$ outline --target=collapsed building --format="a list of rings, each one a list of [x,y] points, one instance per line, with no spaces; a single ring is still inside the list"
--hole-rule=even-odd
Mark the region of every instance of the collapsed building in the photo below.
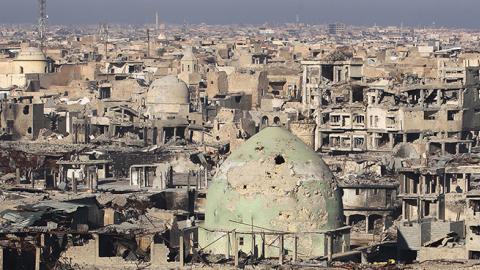
[[[2,268],[68,269],[69,265],[103,269],[172,268],[195,264],[221,268],[226,265],[241,266],[248,264],[307,266],[317,267],[347,261],[358,263],[402,261],[407,262],[443,259],[468,261],[479,259],[478,234],[478,181],[480,57],[470,32],[450,40],[443,30],[435,30],[437,37],[421,30],[358,28],[338,24],[340,35],[327,33],[329,28],[288,25],[273,29],[246,26],[230,27],[199,25],[150,29],[101,26],[97,31],[60,28],[42,47],[24,42],[31,31],[0,30],[0,35],[9,42],[0,44],[0,196],[0,249]]]

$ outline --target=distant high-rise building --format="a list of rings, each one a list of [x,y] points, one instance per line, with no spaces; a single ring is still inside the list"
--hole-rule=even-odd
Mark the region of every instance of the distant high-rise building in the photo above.
[[[340,35],[344,34],[346,29],[346,25],[342,23],[333,23],[328,25],[328,33],[331,35]]]

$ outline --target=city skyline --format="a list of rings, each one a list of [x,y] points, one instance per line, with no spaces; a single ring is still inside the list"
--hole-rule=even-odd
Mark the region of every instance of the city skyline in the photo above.
[[[209,0],[195,1],[191,0],[167,1],[139,0],[134,1],[120,0],[84,0],[80,2],[69,0],[48,0],[48,12],[50,24],[95,24],[101,22],[129,24],[146,24],[155,22],[155,12],[159,13],[161,22],[172,24],[181,24],[185,22],[193,24],[205,23],[210,24],[248,24],[281,23],[295,22],[298,14],[300,22],[311,24],[324,24],[334,22],[341,22],[353,25],[375,25],[433,26],[456,28],[479,28],[480,24],[475,20],[476,12],[480,7],[480,2],[473,0],[459,0],[460,4],[452,5],[446,0],[397,1],[383,0],[339,0],[335,1],[325,0],[300,0],[296,1],[278,0],[264,0],[260,1],[248,0],[241,1]],[[38,3],[34,0],[4,0],[3,7],[0,11],[0,23],[7,24],[36,24],[38,16]]]

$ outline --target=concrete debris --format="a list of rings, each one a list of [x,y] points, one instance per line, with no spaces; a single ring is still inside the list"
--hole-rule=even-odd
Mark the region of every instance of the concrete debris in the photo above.
[[[165,269],[185,267],[287,269],[327,267],[342,269],[402,269],[426,266],[422,261],[433,261],[432,265],[448,269],[444,259],[459,269],[480,258],[480,55],[477,30],[452,30],[444,28],[364,27],[334,23],[320,27],[298,23],[293,24],[216,26],[203,24],[164,25],[157,22],[154,28],[101,24],[97,29],[81,26],[60,26],[45,30],[46,16],[40,20],[42,36],[34,33],[30,26],[0,26],[0,269]]]

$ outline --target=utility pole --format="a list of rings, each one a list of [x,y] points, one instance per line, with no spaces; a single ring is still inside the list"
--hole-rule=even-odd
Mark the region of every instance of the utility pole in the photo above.
[[[38,31],[38,36],[41,49],[43,50],[44,47],[46,42],[47,22],[48,18],[47,13],[47,5],[46,0],[38,0],[39,4],[39,10]]]

